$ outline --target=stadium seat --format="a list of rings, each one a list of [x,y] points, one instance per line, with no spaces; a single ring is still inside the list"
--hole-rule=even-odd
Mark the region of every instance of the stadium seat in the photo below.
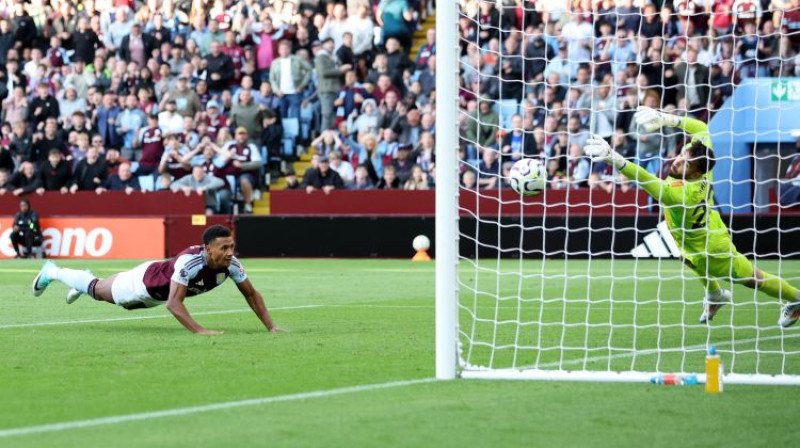
[[[298,119],[294,118],[282,119],[283,135],[283,156],[294,157],[295,155],[295,142],[300,132],[300,124]]]

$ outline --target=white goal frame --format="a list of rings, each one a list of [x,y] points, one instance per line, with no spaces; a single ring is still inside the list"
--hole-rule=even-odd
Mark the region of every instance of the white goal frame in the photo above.
[[[435,377],[442,380],[459,378],[472,379],[541,380],[612,382],[649,382],[658,372],[624,371],[620,372],[610,371],[522,369],[492,369],[468,366],[460,360],[458,328],[459,266],[459,215],[458,150],[459,142],[458,75],[459,21],[457,0],[443,0],[437,4],[436,23],[437,68],[436,72],[437,122],[436,151],[437,155],[435,246],[435,288],[436,294],[435,315]],[[778,375],[733,373],[724,375],[724,382],[731,384],[770,385],[800,385],[800,375]],[[697,373],[698,382],[705,383],[705,374]]]

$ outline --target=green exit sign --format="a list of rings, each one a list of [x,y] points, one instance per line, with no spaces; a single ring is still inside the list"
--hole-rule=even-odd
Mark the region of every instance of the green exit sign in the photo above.
[[[771,90],[771,99],[773,102],[788,101],[800,101],[800,81],[796,80],[776,80],[772,81]]]

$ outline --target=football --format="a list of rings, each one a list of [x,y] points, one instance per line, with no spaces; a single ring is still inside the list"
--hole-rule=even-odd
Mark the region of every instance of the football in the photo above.
[[[544,165],[539,159],[522,159],[514,163],[510,171],[509,177],[509,181],[511,188],[521,195],[538,195],[545,187],[547,178]]]

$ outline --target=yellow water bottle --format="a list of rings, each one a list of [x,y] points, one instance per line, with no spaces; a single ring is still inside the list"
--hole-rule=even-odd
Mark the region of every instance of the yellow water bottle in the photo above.
[[[714,346],[710,346],[708,352],[706,359],[706,374],[705,391],[708,393],[721,393],[723,390],[723,367],[721,363],[720,358]]]

